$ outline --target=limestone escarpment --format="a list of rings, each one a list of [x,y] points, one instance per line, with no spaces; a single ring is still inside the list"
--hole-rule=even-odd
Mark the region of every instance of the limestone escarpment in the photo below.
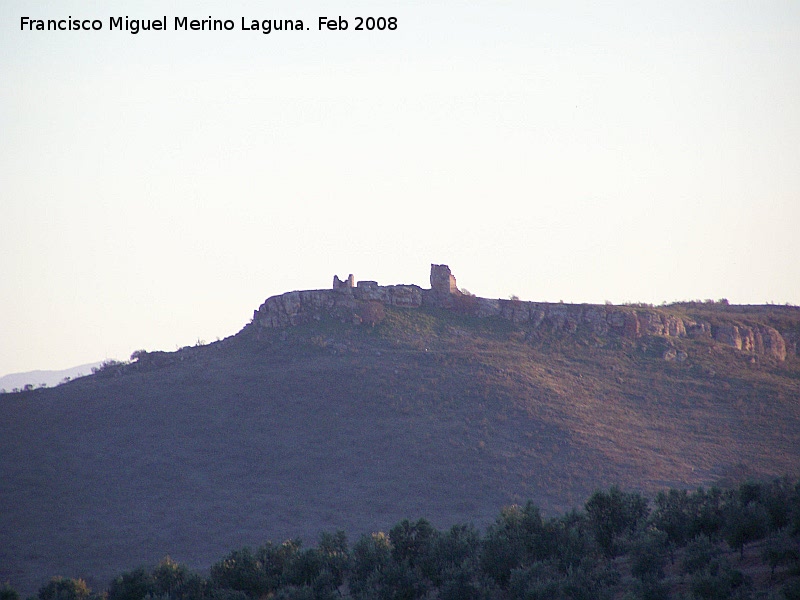
[[[630,341],[649,336],[668,338],[705,338],[746,353],[768,357],[783,361],[794,347],[776,328],[760,323],[746,323],[739,318],[716,321],[713,325],[709,320],[671,313],[668,307],[661,308],[634,306],[546,303],[482,298],[465,294],[458,290],[455,279],[447,265],[431,265],[431,290],[414,285],[398,285],[380,286],[376,281],[360,281],[355,285],[352,274],[344,282],[334,277],[333,289],[296,291],[268,298],[254,314],[252,323],[261,328],[276,328],[292,326],[332,317],[348,323],[362,324],[372,304],[413,309],[427,307],[448,309],[479,318],[501,318],[530,331],[555,331],[569,333],[588,331],[598,336],[616,336]],[[665,359],[680,358],[681,352],[665,352]]]
[[[379,286],[374,282],[360,282],[357,287],[341,287],[331,290],[317,290],[295,291],[268,298],[254,314],[253,322],[259,326],[272,328],[296,325],[331,316],[342,320],[359,324],[361,320],[360,314],[370,302],[378,302],[385,305],[398,307],[417,308],[422,305],[423,290],[415,285],[403,285]]]
[[[764,326],[720,325],[714,333],[714,339],[742,351],[772,356],[781,360],[785,360],[787,353],[786,343],[781,334],[773,328]]]

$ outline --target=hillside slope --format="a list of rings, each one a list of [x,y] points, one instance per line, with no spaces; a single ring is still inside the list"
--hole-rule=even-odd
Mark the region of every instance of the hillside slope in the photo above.
[[[166,554],[197,569],[205,567],[232,548],[299,536],[311,543],[321,530],[345,529],[351,537],[388,527],[400,519],[426,517],[438,528],[459,522],[488,523],[503,505],[532,499],[550,515],[582,504],[594,489],[617,485],[650,493],[668,486],[694,487],[732,479],[800,473],[800,361],[792,351],[783,359],[743,352],[709,337],[622,336],[599,334],[592,328],[569,330],[433,307],[404,308],[385,306],[370,326],[327,316],[287,327],[260,328],[256,321],[225,341],[170,353],[141,353],[133,364],[110,367],[60,387],[0,396],[0,580],[31,594],[51,576],[83,577],[99,589],[114,575],[143,563],[153,564]],[[739,320],[797,333],[800,313],[796,308],[675,305],[670,312],[721,326]]]

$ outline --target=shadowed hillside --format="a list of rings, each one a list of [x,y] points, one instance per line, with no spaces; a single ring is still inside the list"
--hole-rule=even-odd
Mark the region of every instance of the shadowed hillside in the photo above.
[[[108,365],[94,375],[61,386],[0,396],[0,576],[27,595],[53,575],[84,578],[101,589],[113,575],[141,564],[154,564],[166,554],[194,568],[205,568],[229,549],[297,536],[314,541],[321,530],[345,529],[351,537],[389,527],[400,519],[425,517],[440,528],[467,521],[484,527],[504,505],[532,500],[550,515],[581,505],[594,490],[614,485],[651,494],[668,486],[689,488],[745,478],[800,474],[800,363],[790,342],[800,329],[800,312],[795,308],[687,304],[655,309],[720,331],[736,325],[738,332],[774,329],[789,341],[784,361],[768,353],[746,352],[714,336],[618,335],[587,326],[557,327],[528,313],[528,320],[477,315],[465,296],[456,305],[407,308],[380,303],[354,321],[335,311],[287,326],[260,327],[257,319],[230,339],[173,353],[139,352],[132,364]]]

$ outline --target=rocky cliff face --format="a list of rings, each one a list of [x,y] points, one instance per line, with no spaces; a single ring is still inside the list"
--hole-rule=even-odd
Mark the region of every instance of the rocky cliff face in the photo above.
[[[379,286],[373,282],[360,282],[358,287],[342,287],[331,290],[317,290],[295,291],[268,298],[254,314],[253,321],[258,326],[272,328],[290,326],[330,317],[357,324],[361,322],[361,313],[370,302],[379,302],[388,306],[414,308],[422,306],[423,290],[417,286],[405,285]]]
[[[670,314],[668,308],[644,308],[625,306],[526,302],[517,300],[490,299],[463,295],[455,285],[455,279],[446,265],[432,265],[432,289],[426,290],[414,285],[399,285],[379,286],[375,281],[361,281],[355,286],[334,285],[334,289],[295,291],[268,298],[254,313],[253,324],[261,328],[281,328],[330,317],[360,325],[372,302],[394,307],[415,309],[424,306],[449,309],[480,318],[499,318],[508,320],[530,331],[547,330],[574,333],[584,328],[599,336],[613,335],[632,341],[647,336],[660,336],[666,338],[690,338],[705,337],[747,353],[769,357],[782,361],[787,358],[787,345],[781,333],[772,327],[761,324],[722,323],[714,326],[708,321]],[[666,360],[680,358],[681,352],[665,353]]]
[[[786,344],[781,334],[773,328],[762,326],[722,325],[716,328],[714,339],[720,342],[746,352],[769,355],[784,361],[787,354]]]

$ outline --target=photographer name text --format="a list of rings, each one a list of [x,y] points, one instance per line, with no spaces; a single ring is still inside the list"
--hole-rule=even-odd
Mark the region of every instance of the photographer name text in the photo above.
[[[274,32],[323,31],[327,32],[396,31],[398,27],[398,18],[391,16],[321,16],[309,25],[301,19],[259,19],[242,17],[236,20],[211,18],[197,19],[186,17],[164,17],[143,19],[124,17],[109,17],[105,19],[76,18],[71,16],[59,19],[41,19],[24,16],[20,17],[20,30],[33,32],[48,31],[115,31],[126,32],[134,35],[145,32],[179,31],[184,32],[227,32],[234,31],[259,32],[263,34],[270,34]]]

